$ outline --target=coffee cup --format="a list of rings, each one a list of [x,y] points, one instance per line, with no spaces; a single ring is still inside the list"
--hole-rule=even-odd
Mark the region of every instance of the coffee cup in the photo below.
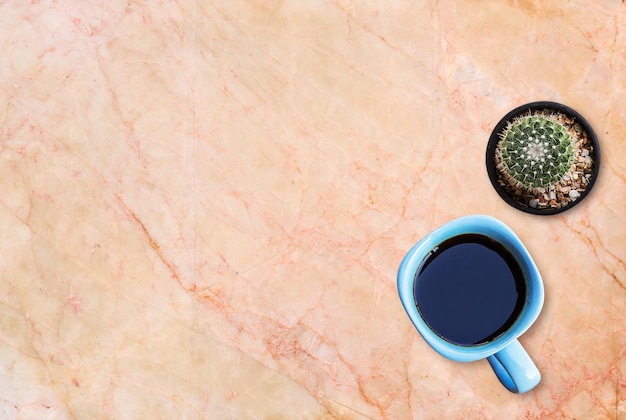
[[[502,222],[492,217],[483,215],[470,215],[450,221],[427,235],[409,250],[399,266],[397,283],[400,299],[411,321],[426,342],[442,356],[453,361],[468,362],[487,359],[500,382],[512,393],[524,393],[534,388],[541,380],[540,372],[518,339],[536,320],[543,306],[544,290],[540,274],[529,253],[514,232]]]

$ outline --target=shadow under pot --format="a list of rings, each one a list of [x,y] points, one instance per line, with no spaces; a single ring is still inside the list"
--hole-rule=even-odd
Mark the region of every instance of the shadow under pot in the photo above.
[[[574,206],[584,199],[593,187],[598,174],[600,163],[600,151],[596,135],[587,121],[576,111],[562,104],[551,102],[534,102],[519,107],[511,111],[497,124],[490,137],[487,148],[486,159],[487,170],[491,183],[504,201],[517,209],[528,213],[540,215],[550,215],[560,213]]]

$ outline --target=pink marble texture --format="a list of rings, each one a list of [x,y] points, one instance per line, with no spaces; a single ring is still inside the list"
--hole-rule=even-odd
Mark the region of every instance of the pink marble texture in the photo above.
[[[437,419],[508,418],[626,419],[626,4],[619,0],[405,2],[303,1],[0,1],[0,418],[182,418]],[[452,218],[477,213],[492,215],[507,223],[524,241],[543,275],[547,295],[543,313],[521,340],[544,376],[540,386],[525,395],[512,395],[500,385],[487,362],[454,363],[433,352],[412,326],[396,294],[396,272],[403,254],[426,233]],[[509,207],[494,191],[485,171],[484,154],[491,128],[511,108],[535,100],[553,100],[573,107],[586,117],[599,135],[603,156],[600,175],[592,193],[573,210],[549,218],[529,215]]]

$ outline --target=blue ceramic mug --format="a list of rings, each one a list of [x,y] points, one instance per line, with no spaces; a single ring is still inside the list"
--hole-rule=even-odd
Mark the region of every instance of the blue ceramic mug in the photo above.
[[[543,305],[544,297],[543,283],[539,272],[530,255],[520,240],[508,226],[493,217],[481,215],[471,215],[454,220],[438,228],[419,241],[406,255],[400,265],[398,275],[398,291],[403,305],[412,322],[426,342],[441,355],[454,361],[467,362],[487,358],[499,380],[510,392],[523,393],[532,389],[539,383],[541,376],[536,366],[517,338],[531,326],[538,316]],[[431,328],[418,309],[415,293],[415,284],[421,280],[418,275],[421,266],[443,242],[460,235],[472,235],[472,234],[485,236],[500,244],[508,251],[518,264],[525,284],[525,297],[516,319],[494,338],[482,343],[473,345],[461,345],[445,339]]]

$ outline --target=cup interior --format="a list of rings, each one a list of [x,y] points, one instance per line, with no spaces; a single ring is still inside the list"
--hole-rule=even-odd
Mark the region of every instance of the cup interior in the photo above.
[[[460,218],[452,221],[444,225],[427,235],[410,250],[403,260],[398,273],[398,289],[404,307],[415,326],[423,337],[437,352],[450,359],[461,361],[469,361],[481,359],[497,352],[528,329],[538,316],[543,304],[543,286],[540,274],[533,260],[521,241],[510,228],[500,221],[490,216],[474,215]],[[455,344],[444,339],[431,329],[422,317],[417,308],[413,293],[418,270],[423,261],[436,246],[453,237],[465,234],[478,234],[487,236],[498,242],[508,250],[520,266],[526,286],[526,294],[522,310],[517,318],[505,332],[492,340],[485,343],[469,346]]]

